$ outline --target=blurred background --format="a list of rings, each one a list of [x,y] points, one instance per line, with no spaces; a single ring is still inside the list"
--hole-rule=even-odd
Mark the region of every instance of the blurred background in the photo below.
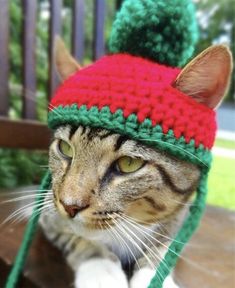
[[[224,102],[218,111],[218,123],[219,129],[215,147],[213,151],[215,157],[209,180],[209,190],[208,203],[235,210],[235,74],[233,71],[231,86],[227,94]],[[227,44],[235,56],[235,0],[195,0],[197,8],[197,15],[201,33],[200,40],[195,51],[195,55],[211,45],[220,43]],[[34,184],[38,184],[42,175],[45,171],[47,167],[47,152],[36,151],[32,152],[16,149],[0,148],[0,188],[7,189]],[[9,0],[10,26],[10,80],[9,84],[10,92],[10,105],[9,116],[13,119],[20,119],[23,109],[21,100],[22,88],[22,25],[24,14],[22,10],[21,0]],[[42,0],[37,0],[36,43],[36,61],[37,91],[35,100],[37,103],[37,119],[45,123],[47,119],[48,69],[48,39],[49,35],[48,24],[50,20],[50,1]],[[94,17],[95,0],[85,0],[84,32],[85,48],[83,54],[83,65],[86,65],[94,61],[92,51],[93,47]],[[61,35],[70,49],[72,32],[71,27],[73,0],[63,0]],[[110,32],[111,26],[117,9],[122,1],[106,1],[105,9],[104,36],[106,44]]]

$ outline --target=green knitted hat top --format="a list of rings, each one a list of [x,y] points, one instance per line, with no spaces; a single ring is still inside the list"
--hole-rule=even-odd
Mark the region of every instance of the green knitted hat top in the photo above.
[[[161,288],[165,279],[175,265],[179,254],[197,227],[205,206],[207,177],[211,161],[211,149],[214,142],[216,127],[215,114],[213,110],[198,102],[175,88],[172,84],[181,71],[180,67],[185,64],[192,55],[198,36],[198,31],[195,16],[194,6],[190,0],[126,0],[118,13],[112,29],[109,45],[109,54],[103,57],[91,65],[80,70],[66,80],[57,90],[51,102],[48,123],[49,127],[54,130],[61,125],[70,124],[76,126],[82,125],[97,128],[104,128],[120,134],[126,135],[130,138],[160,150],[166,151],[170,154],[195,164],[201,167],[201,177],[194,202],[190,209],[188,217],[184,222],[176,237],[172,242],[164,259],[156,269],[156,274],[149,285],[149,287]],[[11,288],[15,287],[19,275],[22,270],[26,255],[29,248],[39,215],[36,207],[26,231],[25,237],[6,287]],[[48,189],[52,183],[49,171],[41,185],[41,191]],[[37,201],[42,201],[44,194],[39,194]]]
[[[195,16],[195,8],[193,4],[190,0],[144,0],[128,1],[123,2],[121,9],[117,14],[116,20],[114,22],[109,43],[109,48],[112,53],[126,53],[150,59],[156,62],[175,67],[180,67],[184,65],[192,55],[198,38],[198,28]]]

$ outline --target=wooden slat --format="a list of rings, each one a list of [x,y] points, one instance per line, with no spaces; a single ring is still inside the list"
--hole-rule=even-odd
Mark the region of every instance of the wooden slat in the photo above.
[[[74,0],[73,3],[73,11],[72,32],[72,52],[74,57],[79,60],[79,63],[83,64],[84,48],[84,7],[84,0]]]
[[[35,121],[26,120],[20,121],[15,121],[0,117],[0,147],[30,149],[35,149],[44,150],[48,149],[50,140],[50,132],[46,125],[40,123]]]
[[[0,21],[1,19],[0,28],[0,115],[6,116],[8,114],[9,102],[8,94],[9,94],[8,80],[9,74],[9,55],[8,51],[9,37],[9,1],[7,0],[3,0],[1,1],[0,12]]]
[[[35,53],[36,49],[35,46],[36,38],[35,40],[36,24],[36,18],[37,0],[23,0],[23,11],[24,15],[23,22],[23,118],[30,119],[36,119],[36,101],[35,97],[36,89],[36,76]]]
[[[55,37],[56,35],[60,35],[61,31],[61,13],[63,4],[63,0],[50,0],[50,20],[49,35],[50,33],[49,40],[49,64],[50,62],[49,69],[49,81],[48,98],[50,99],[53,95],[55,90],[59,83],[59,80],[55,69],[54,52],[54,43]]]
[[[93,56],[94,60],[95,60],[101,57],[104,53],[104,31],[105,11],[105,0],[95,0],[94,11],[94,16],[95,14],[94,21],[94,45]]]

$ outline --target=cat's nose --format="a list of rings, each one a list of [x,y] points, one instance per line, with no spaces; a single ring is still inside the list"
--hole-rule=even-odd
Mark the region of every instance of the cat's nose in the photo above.
[[[62,201],[60,201],[63,206],[65,210],[71,218],[75,217],[77,213],[78,213],[84,210],[90,206],[87,204],[79,206],[81,205],[67,205]]]

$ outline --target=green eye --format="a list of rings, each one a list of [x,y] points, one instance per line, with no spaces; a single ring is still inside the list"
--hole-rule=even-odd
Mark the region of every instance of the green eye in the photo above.
[[[117,165],[120,172],[125,173],[129,173],[134,172],[141,168],[144,164],[144,160],[137,158],[132,158],[128,156],[126,156],[119,158],[117,161]]]
[[[62,140],[61,139],[58,146],[60,153],[61,151],[61,154],[67,158],[73,158],[73,151],[71,146],[66,142]]]

